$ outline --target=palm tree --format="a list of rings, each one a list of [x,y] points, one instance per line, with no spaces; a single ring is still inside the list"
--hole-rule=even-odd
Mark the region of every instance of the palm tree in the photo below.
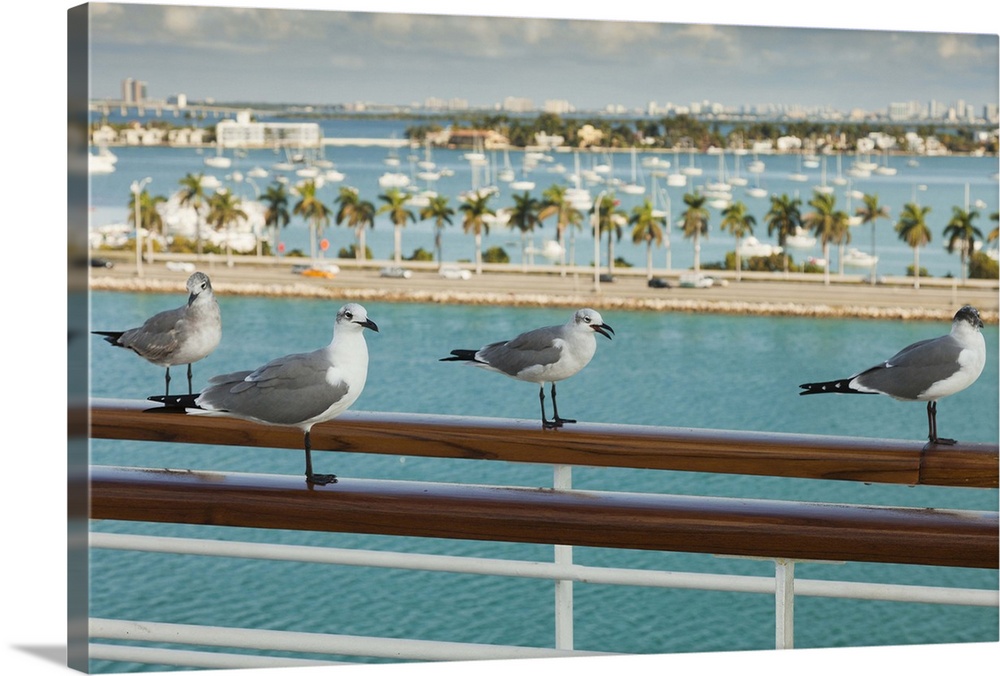
[[[242,200],[227,190],[220,190],[215,192],[209,200],[209,212],[205,220],[217,230],[225,229],[227,233],[226,243],[227,265],[232,267],[233,263],[232,256],[231,239],[229,235],[231,226],[241,219],[247,219],[247,214],[241,207]]]
[[[356,252],[356,260],[362,261],[367,259],[366,236],[365,238],[366,228],[374,228],[375,218],[377,211],[375,206],[371,201],[365,200],[361,200],[354,206],[352,218],[355,222]]]
[[[338,196],[335,201],[340,205],[335,217],[336,225],[341,225],[346,222],[348,226],[354,229],[356,242],[355,249],[355,257],[358,262],[366,259],[365,227],[374,227],[374,217],[376,213],[374,205],[370,201],[361,200],[357,189],[349,186],[344,186],[339,189]]]
[[[855,215],[861,217],[861,223],[871,223],[871,252],[874,259],[871,274],[871,284],[874,285],[876,281],[877,258],[875,258],[876,243],[875,232],[875,227],[877,219],[882,218],[890,219],[890,212],[888,207],[879,204],[879,199],[877,195],[869,194],[863,194],[863,206],[857,208]]]
[[[465,198],[459,209],[464,214],[463,223],[463,229],[466,234],[473,233],[475,237],[475,256],[476,274],[481,274],[482,268],[482,232],[488,233],[489,227],[486,217],[495,215],[495,211],[489,208],[488,202],[493,193],[481,191],[474,191]]]
[[[201,210],[206,201],[206,195],[202,183],[204,177],[203,173],[194,174],[188,173],[179,181],[181,188],[179,195],[181,205],[193,207],[196,215],[196,248],[199,259],[203,254],[202,230],[202,215]]]
[[[153,243],[149,233],[156,232],[163,234],[163,220],[157,206],[167,201],[165,197],[161,195],[152,196],[144,189],[137,197],[133,191],[128,207],[128,222],[135,226],[135,218],[138,211],[140,221],[138,225],[146,229],[147,254],[146,258],[149,263],[153,261]]]
[[[555,214],[557,235],[556,240],[561,247],[563,267],[560,274],[565,275],[565,254],[566,250],[565,239],[565,232],[569,225],[581,229],[584,218],[583,212],[573,206],[566,196],[567,187],[559,184],[554,184],[543,192],[543,199],[541,208],[539,212],[539,219],[543,221]]]
[[[316,238],[322,234],[322,228],[330,223],[330,210],[317,196],[317,186],[314,180],[309,180],[298,185],[296,189],[300,199],[293,207],[293,214],[301,216],[309,222],[310,230],[310,257],[316,259]]]
[[[378,197],[384,204],[378,209],[377,213],[388,213],[390,220],[394,226],[394,262],[399,265],[402,259],[401,246],[401,235],[402,229],[408,221],[416,222],[416,218],[413,212],[405,208],[410,196],[396,188],[392,188]]]
[[[652,203],[649,199],[645,199],[642,204],[633,208],[629,222],[633,226],[632,235],[633,243],[645,242],[647,247],[646,263],[647,271],[647,280],[652,279],[652,247],[654,243],[658,246],[662,244],[664,235],[665,218],[656,214]]]
[[[925,246],[932,240],[932,233],[926,222],[926,217],[932,208],[928,206],[921,206],[912,202],[904,205],[898,222],[895,227],[900,239],[913,248],[914,254],[913,272],[914,276],[914,288],[919,290],[919,247]]]
[[[608,248],[607,252],[608,268],[608,275],[613,275],[614,265],[614,241],[622,239],[623,227],[628,221],[627,216],[623,210],[617,208],[620,203],[613,193],[604,193],[598,203],[593,206],[597,209],[598,221],[598,234],[608,232]]]
[[[507,222],[508,227],[520,231],[522,268],[526,270],[526,239],[528,234],[533,232],[535,228],[541,225],[539,215],[541,204],[536,198],[532,197],[528,191],[524,191],[522,195],[512,195],[514,205],[510,212],[510,218]]]
[[[434,195],[430,200],[427,206],[422,208],[419,214],[422,220],[434,219],[435,233],[434,243],[436,254],[436,258],[439,263],[443,261],[442,254],[442,233],[445,225],[450,225],[452,222],[452,216],[455,215],[455,210],[448,204],[449,198],[443,195]]]
[[[787,251],[787,239],[795,234],[802,225],[802,216],[800,210],[801,200],[797,198],[791,198],[786,194],[779,196],[772,196],[770,209],[765,216],[768,227],[768,235],[777,233],[778,243],[783,248],[784,272],[788,274],[789,257]]]
[[[979,216],[979,212],[975,210],[967,211],[959,207],[953,207],[953,215],[946,226],[943,234],[948,240],[947,251],[952,254],[957,246],[959,250],[961,263],[961,279],[964,284],[967,272],[967,262],[969,257],[974,250],[974,245],[977,239],[982,239],[983,235],[980,230],[973,225],[973,221]]]
[[[756,223],[755,217],[748,212],[746,204],[740,201],[736,201],[722,211],[721,227],[732,234],[735,239],[735,258],[736,280],[740,282],[742,264],[740,248],[742,238],[753,233],[753,227]]]
[[[288,209],[288,194],[283,184],[276,182],[268,186],[260,199],[267,204],[264,216],[265,227],[273,229],[273,236],[272,240],[274,248],[273,253],[277,256],[279,233],[280,228],[287,226],[290,221],[290,215]]]
[[[819,237],[823,247],[823,257],[825,261],[824,272],[824,284],[828,285],[830,281],[829,271],[830,267],[829,250],[830,243],[842,243],[845,238],[849,238],[849,218],[846,212],[835,209],[835,195],[826,193],[815,193],[809,204],[815,210],[803,216],[803,222]]]
[[[684,194],[683,201],[687,208],[682,214],[680,222],[685,238],[694,240],[694,272],[700,272],[700,237],[708,234],[709,222],[709,211],[705,207],[706,197],[696,192]]]

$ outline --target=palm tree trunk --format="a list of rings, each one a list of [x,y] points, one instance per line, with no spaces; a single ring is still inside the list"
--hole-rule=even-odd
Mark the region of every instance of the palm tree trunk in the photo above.
[[[394,228],[394,260],[397,265],[401,264],[401,227],[397,224]]]
[[[871,233],[872,253],[873,259],[875,258],[876,249],[875,234],[875,221],[872,219],[871,228]],[[870,282],[873,287],[876,284],[877,270],[877,260],[873,260],[873,264],[872,265]]]
[[[920,289],[919,278],[920,269],[919,266],[919,248],[914,245],[914,289]]]
[[[741,279],[741,270],[742,264],[740,250],[741,238],[737,237],[736,239],[735,256],[735,268],[736,272],[735,276],[738,283]]]
[[[482,237],[480,233],[476,233],[475,238],[475,247],[476,245],[475,258],[476,274],[478,275],[482,273]]]
[[[695,232],[694,243],[694,270],[696,273],[700,272],[700,230]]]
[[[560,246],[560,275],[564,277],[566,276],[566,251],[564,241],[564,233],[565,227],[561,224],[557,224],[557,241]]]
[[[829,286],[830,282],[830,269],[829,246],[829,242],[824,242],[822,250],[823,250],[824,266],[824,284]]]
[[[200,261],[203,255],[203,240],[202,219],[198,208],[196,211],[196,245],[197,257]]]

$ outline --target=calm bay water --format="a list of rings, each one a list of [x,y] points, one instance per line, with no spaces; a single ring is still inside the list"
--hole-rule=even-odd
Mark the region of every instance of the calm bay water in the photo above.
[[[606,312],[603,318],[617,330],[613,341],[600,340],[594,362],[559,389],[562,413],[585,421],[916,439],[926,436],[925,406],[878,397],[798,397],[799,382],[842,376],[869,365],[909,343],[948,329],[939,323],[749,317],[641,312]],[[539,581],[103,551],[91,555],[91,616],[549,647],[554,634],[551,584]],[[538,412],[535,386],[438,359],[457,347],[475,347],[533,326],[564,322],[569,311],[556,309],[388,304],[366,304],[382,332],[368,335],[371,360],[369,380],[355,410],[477,415],[533,419]],[[577,584],[576,589],[576,644],[579,649],[646,653],[766,649],[773,648],[773,599],[769,596]],[[576,488],[910,506],[996,510],[998,491],[889,486],[684,473],[576,468]],[[801,648],[997,640],[997,609],[802,598],[796,601],[796,646]],[[256,366],[280,354],[313,349],[329,341],[337,301],[220,297],[225,333],[217,351],[194,367],[196,389],[215,373]],[[552,485],[548,466],[319,452],[314,459],[318,470],[354,477],[532,486]],[[93,529],[540,560],[552,560],[551,547],[437,540],[100,522]],[[93,441],[92,463],[290,474],[301,473],[301,451]],[[979,382],[938,406],[941,433],[971,441],[998,440],[998,331],[992,325],[985,330],[989,359]],[[799,564],[797,574],[803,577],[997,588],[997,572],[905,566]],[[92,396],[140,399],[162,391],[163,371],[92,336]],[[671,553],[576,549],[577,563],[770,576],[774,570],[765,562]],[[172,296],[98,292],[91,295],[92,329],[127,328],[182,300]],[[137,665],[95,662],[92,669],[106,672],[151,669]]]

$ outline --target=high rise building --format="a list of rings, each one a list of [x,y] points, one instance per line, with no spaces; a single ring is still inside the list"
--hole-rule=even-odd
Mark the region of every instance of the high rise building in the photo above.
[[[132,78],[126,78],[121,82],[122,92],[122,100],[126,103],[140,104],[145,101],[147,94],[147,83],[142,81],[136,80]]]

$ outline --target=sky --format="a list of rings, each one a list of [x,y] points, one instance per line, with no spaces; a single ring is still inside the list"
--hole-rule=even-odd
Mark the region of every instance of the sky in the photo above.
[[[882,18],[864,3],[849,0],[828,4],[838,8],[836,15],[819,17],[782,7],[784,3],[711,3],[711,9],[654,7],[631,0],[618,0],[608,8],[566,6],[552,1],[507,2],[491,16],[458,1],[424,0],[418,15],[404,3],[378,0],[326,2],[264,0],[253,4],[215,0],[198,6],[119,3],[91,5],[91,93],[94,98],[119,98],[123,78],[146,81],[150,99],[183,93],[191,100],[329,104],[354,103],[420,104],[429,98],[466,100],[472,106],[494,106],[507,97],[527,98],[539,107],[547,100],[565,100],[581,111],[615,105],[644,110],[648,103],[685,105],[706,100],[736,107],[769,103],[883,111],[891,102],[966,101],[981,112],[983,104],[998,100],[998,40],[996,26],[971,10],[962,19],[942,19],[940,5],[926,5]]]

